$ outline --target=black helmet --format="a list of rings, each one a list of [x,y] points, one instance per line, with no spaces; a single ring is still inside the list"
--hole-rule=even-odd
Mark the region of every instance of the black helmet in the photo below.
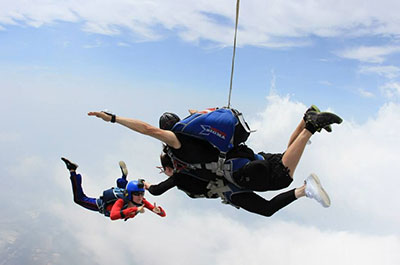
[[[159,122],[159,128],[165,130],[170,130],[176,123],[180,121],[180,117],[175,114],[170,112],[166,112],[160,117]]]

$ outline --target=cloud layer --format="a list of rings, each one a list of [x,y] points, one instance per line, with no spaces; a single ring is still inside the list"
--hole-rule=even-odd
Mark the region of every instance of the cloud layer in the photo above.
[[[0,25],[4,27],[11,25],[27,25],[35,27],[60,22],[70,22],[82,24],[82,29],[89,32],[108,35],[117,35],[126,30],[131,31],[139,40],[155,40],[166,36],[165,31],[175,31],[179,37],[187,41],[209,40],[220,45],[232,45],[235,10],[235,1],[224,0],[219,2],[203,0],[197,1],[157,0],[137,1],[117,0],[112,2],[104,0],[91,0],[83,2],[74,0],[68,0],[61,2],[54,0],[27,0],[3,1],[0,5]],[[241,3],[240,16],[240,33],[239,44],[244,45],[250,45],[276,47],[281,47],[305,45],[309,41],[304,37],[317,36],[322,37],[383,35],[388,36],[400,36],[400,26],[397,17],[397,12],[400,8],[398,1],[390,0],[379,1],[379,4],[372,0],[366,1],[355,0],[351,1],[322,1],[304,0],[293,2],[249,0]],[[371,59],[377,60],[379,56]]]
[[[302,184],[303,179],[311,172],[317,173],[332,199],[332,208],[324,209],[316,202],[306,198],[300,199],[270,218],[261,217],[223,205],[217,200],[193,200],[177,190],[172,190],[160,197],[146,196],[151,201],[155,201],[167,210],[167,218],[163,219],[149,212],[127,222],[112,222],[99,214],[87,211],[73,203],[68,174],[58,157],[48,156],[42,151],[29,150],[33,155],[20,155],[11,160],[19,163],[3,165],[7,178],[2,178],[3,188],[2,199],[13,197],[3,212],[10,218],[1,223],[0,253],[11,263],[43,264],[49,262],[64,264],[81,259],[84,264],[108,264],[118,258],[121,264],[143,263],[150,264],[203,264],[207,263],[224,264],[257,264],[261,263],[289,264],[299,259],[311,264],[333,264],[355,262],[366,264],[398,264],[400,260],[399,206],[393,198],[400,183],[394,172],[398,172],[397,153],[399,146],[397,134],[400,128],[400,105],[393,103],[384,104],[376,115],[363,124],[346,121],[340,126],[334,126],[332,135],[325,132],[313,136],[311,145],[307,147],[296,173],[294,182],[291,188]],[[110,128],[98,120],[102,129],[98,131],[99,137],[110,136],[111,131],[121,133],[112,146],[107,147],[107,152],[95,155],[77,138],[79,144],[72,158],[76,158],[84,178],[84,190],[90,196],[98,196],[102,190],[114,184],[114,180],[119,173],[117,162],[122,158],[126,160],[132,177],[144,176],[151,182],[157,182],[165,177],[157,176],[155,168],[160,147],[157,143],[125,129]],[[307,106],[288,97],[272,93],[267,99],[264,111],[258,114],[246,114],[247,119],[256,133],[252,135],[249,144],[256,150],[279,152],[284,150],[291,132],[297,124]],[[18,195],[19,187],[30,187],[23,192],[30,201],[25,201]],[[81,130],[95,130],[91,124],[81,125]],[[272,196],[272,192],[260,193],[267,198]],[[8,137],[3,137],[3,142],[15,141]],[[104,144],[98,144],[104,149]]]

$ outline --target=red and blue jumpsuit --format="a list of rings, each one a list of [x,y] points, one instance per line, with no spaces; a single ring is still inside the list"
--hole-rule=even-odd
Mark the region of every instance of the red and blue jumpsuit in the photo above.
[[[110,220],[127,219],[135,217],[137,213],[138,207],[144,205],[144,207],[152,211],[155,207],[144,198],[143,197],[142,205],[137,205],[133,207],[127,207],[128,202],[121,198],[118,198],[115,202],[107,204],[104,210],[104,213],[107,217],[109,212]],[[82,185],[82,179],[81,175],[75,172],[71,172],[70,180],[72,185],[73,195],[74,202],[83,207],[90,210],[95,211],[102,213],[103,211],[100,210],[98,203],[98,199],[86,196],[83,190]],[[125,188],[127,182],[126,182],[118,178],[117,183],[118,188]],[[160,208],[160,213],[156,213],[162,217],[165,217],[166,215],[165,211],[159,206],[157,207]]]

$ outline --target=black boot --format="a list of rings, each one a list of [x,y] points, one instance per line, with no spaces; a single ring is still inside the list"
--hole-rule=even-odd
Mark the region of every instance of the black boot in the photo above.
[[[61,160],[65,163],[68,170],[72,170],[75,171],[78,167],[78,165],[74,163],[63,157],[61,157]]]
[[[327,112],[326,112],[307,111],[304,116],[304,120],[306,124],[305,128],[311,132],[312,133],[314,133],[319,130],[329,125],[334,123],[339,124],[343,121],[342,120],[341,118],[335,114]]]
[[[314,111],[319,113],[321,112],[319,108],[315,105],[311,105],[307,110],[306,113],[311,112],[309,111]],[[328,125],[322,128],[328,132],[328,133],[332,132],[332,128],[331,125]],[[321,129],[316,130],[319,132],[321,132]]]

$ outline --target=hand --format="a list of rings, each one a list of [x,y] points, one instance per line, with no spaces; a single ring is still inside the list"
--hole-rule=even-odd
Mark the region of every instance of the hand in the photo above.
[[[88,116],[97,116],[95,117],[100,118],[107,122],[110,122],[112,118],[113,117],[109,115],[104,112],[90,112],[89,111]]]
[[[151,184],[145,181],[144,182],[144,186],[147,191],[148,189],[151,185]]]
[[[154,203],[154,207],[152,211],[155,213],[160,214],[161,213],[161,209],[157,206],[156,205],[155,201]]]
[[[136,213],[140,213],[138,212],[143,213],[145,212],[144,205],[143,205],[139,207],[137,207],[137,209]]]
[[[130,208],[128,208],[125,215],[126,215],[126,218],[130,218],[135,216],[137,214],[137,210],[136,210],[132,207]]]

